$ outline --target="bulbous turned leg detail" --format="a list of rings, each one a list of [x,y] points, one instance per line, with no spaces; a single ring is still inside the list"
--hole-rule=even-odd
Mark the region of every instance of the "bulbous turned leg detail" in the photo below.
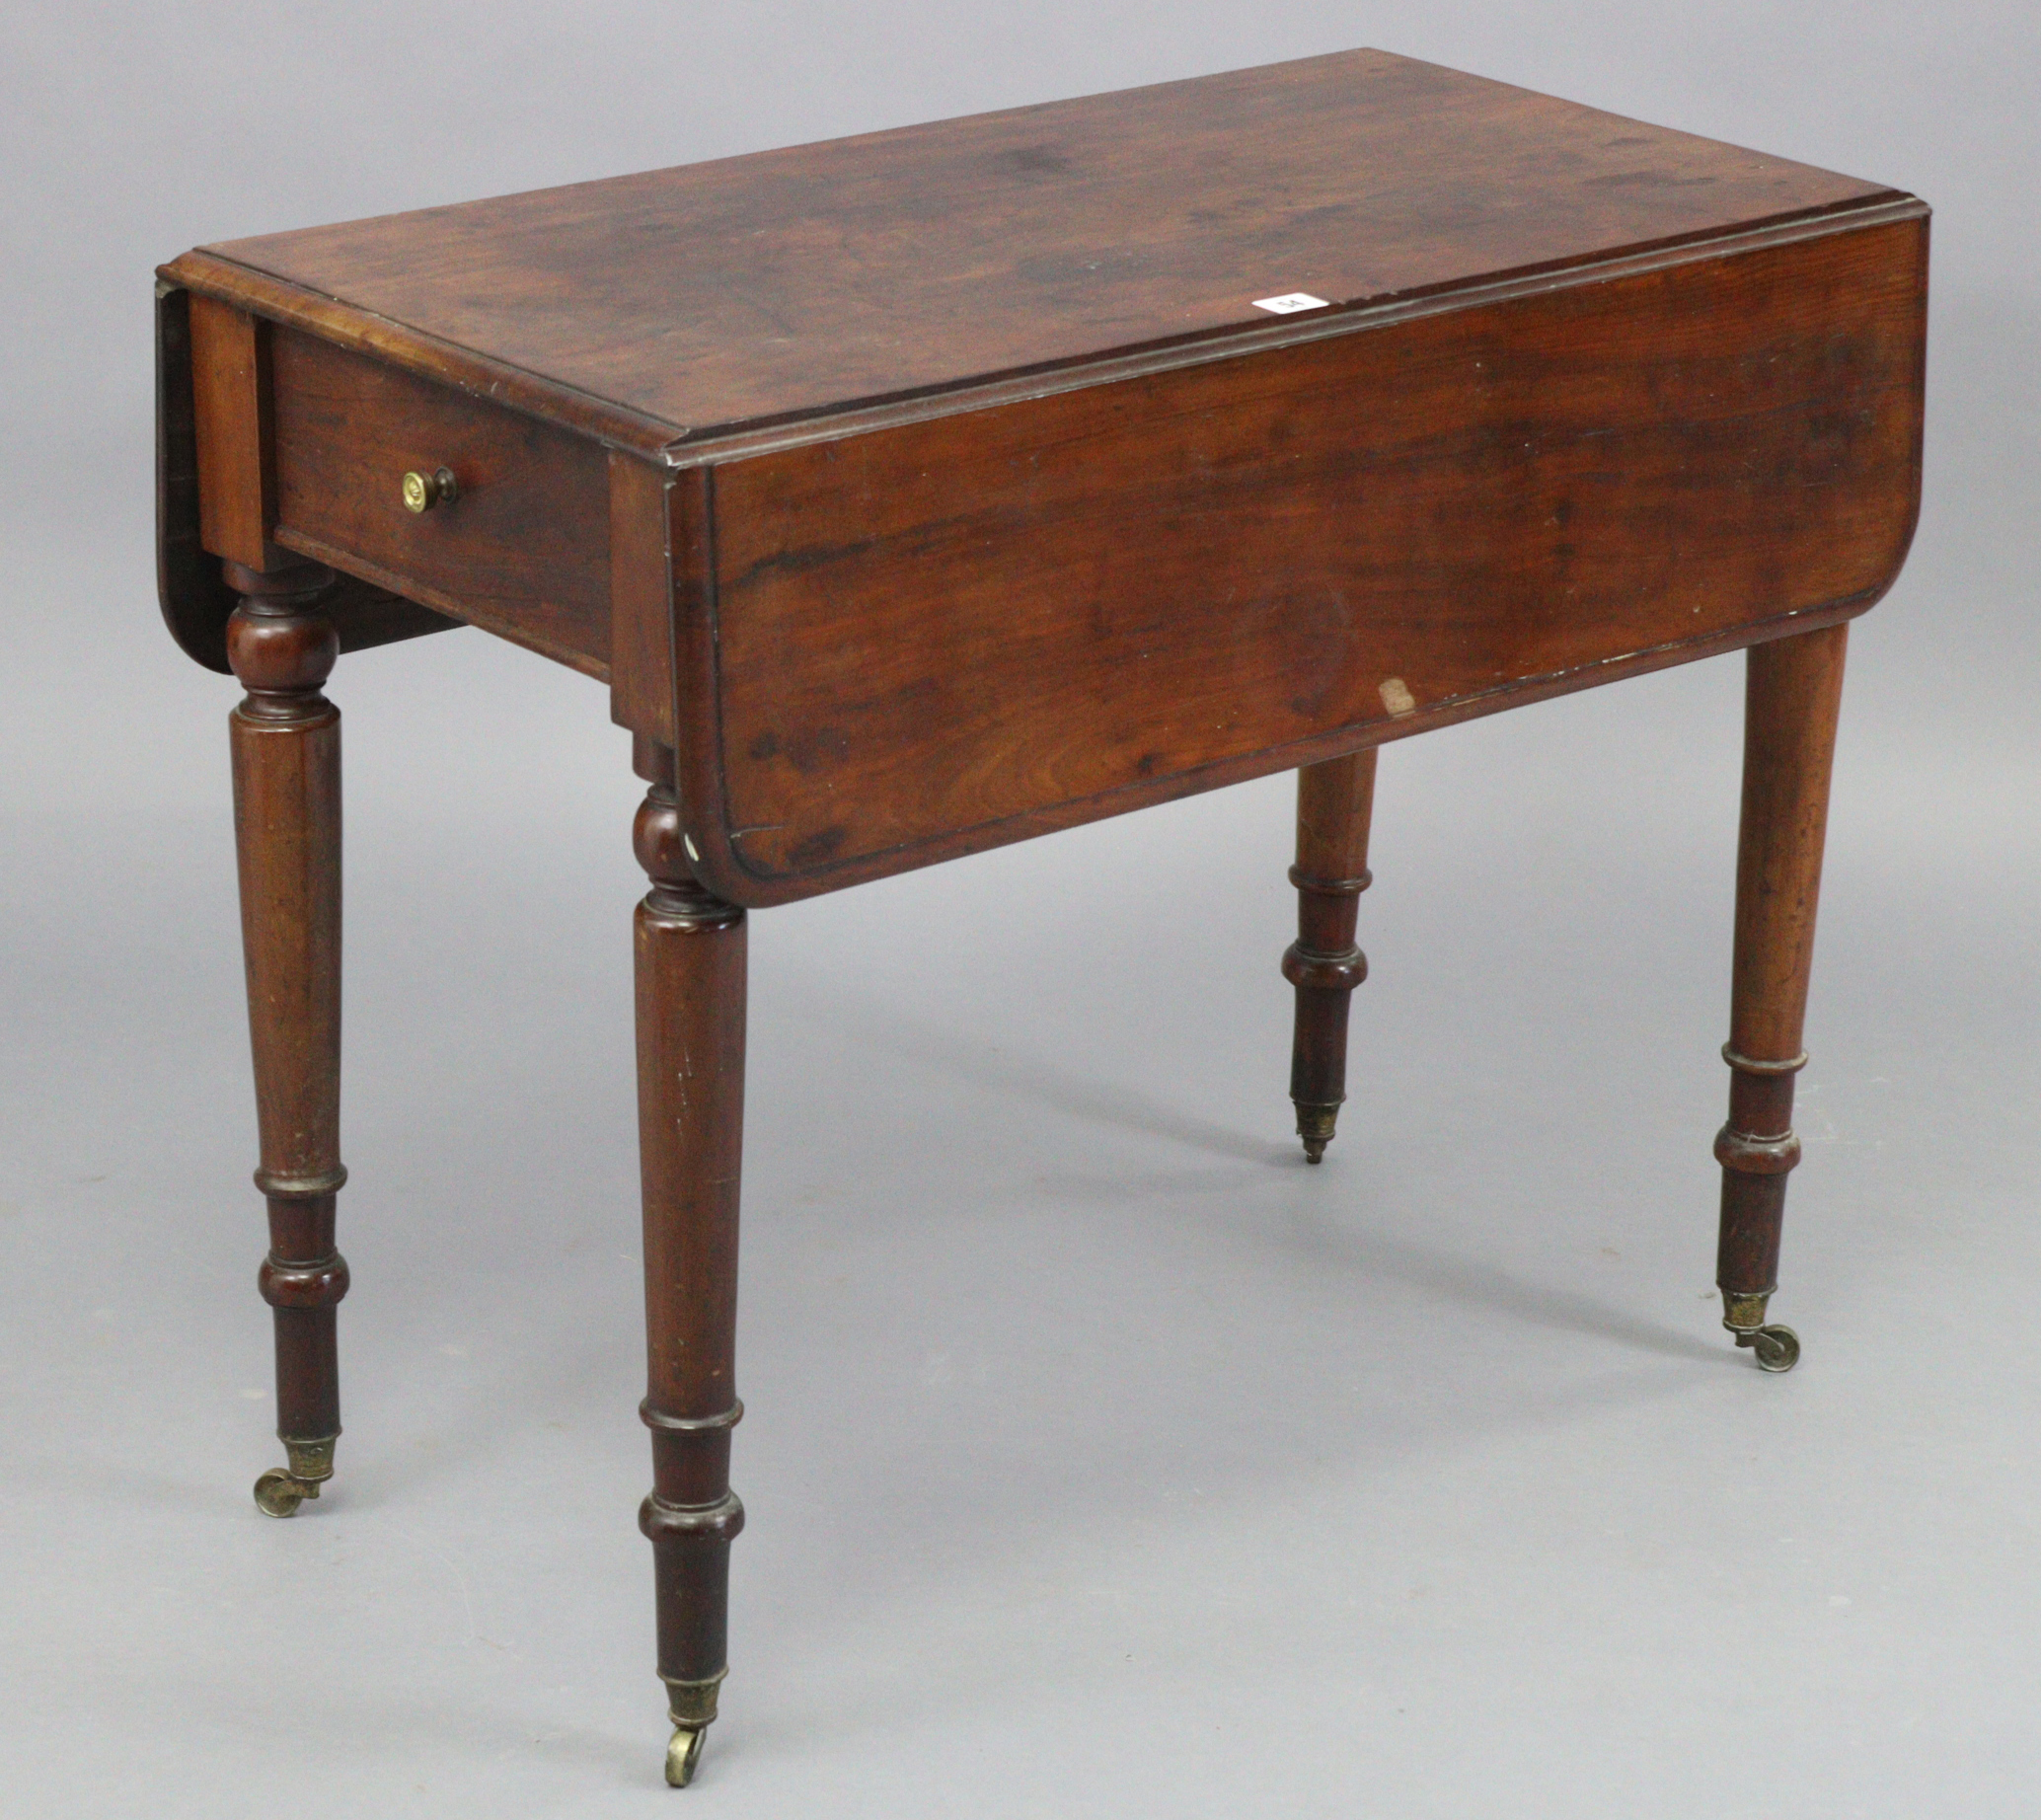
[[[340,713],[321,691],[339,653],[339,635],[321,605],[336,578],[316,564],[260,572],[229,562],[226,578],[242,597],[226,634],[229,660],[248,693],[230,718],[240,892],[262,1161],[254,1179],[266,1200],[271,1244],[258,1285],[273,1312],[278,1426],[289,1464],[259,1479],[255,1501],[269,1516],[290,1516],[331,1478],[340,1417],[335,1311],[347,1289],[347,1267],[335,1247],[337,1195],[346,1176],[339,1156],[340,895]]]
[[[1352,990],[1367,977],[1367,962],[1355,941],[1358,896],[1372,880],[1366,863],[1377,756],[1373,748],[1299,770],[1297,862],[1288,874],[1299,895],[1299,939],[1283,955],[1282,972],[1296,990],[1291,1095],[1307,1162],[1319,1165],[1335,1132],[1339,1109],[1344,1100],[1349,1010]]]
[[[1766,1372],[1785,1373],[1799,1361],[1800,1341],[1791,1328],[1768,1322],[1769,1300],[1776,1291],[1787,1177],[1802,1154],[1791,1124],[1795,1075],[1807,1061],[1801,1045],[1816,918],[1833,754],[1847,644],[1847,627],[1837,626],[1751,647],[1748,656],[1745,758],[1738,870],[1731,1038],[1722,1053],[1731,1070],[1729,1116],[1713,1147],[1722,1172],[1717,1282],[1723,1297],[1725,1327]]]
[[[694,1776],[726,1671],[728,1546],[744,1525],[743,1506],[729,1486],[730,1439],[743,1408],[735,1394],[733,1356],[745,1030],[746,924],[744,912],[704,892],[688,869],[669,750],[641,741],[638,766],[651,786],[635,828],[635,846],[652,885],[636,916],[640,1119],[646,1297],[648,1392],[640,1409],[653,1441],[653,1489],[641,1508],[639,1524],[654,1548],[659,1670],[674,1730],[664,1765],[668,1783],[684,1787]]]

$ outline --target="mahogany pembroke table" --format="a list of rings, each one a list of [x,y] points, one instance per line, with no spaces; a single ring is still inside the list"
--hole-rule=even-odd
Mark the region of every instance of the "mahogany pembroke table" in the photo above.
[[[1928,209],[1909,194],[1375,51],[1357,52],[197,250],[159,273],[159,545],[162,609],[186,652],[245,686],[230,727],[250,1005],[284,1467],[257,1482],[262,1509],[288,1516],[334,1473],[339,1193],[340,714],[321,691],[340,652],[468,623],[602,681],[648,789],[633,837],[651,886],[635,919],[652,1490],[639,1517],[654,1548],[659,1673],[670,1695],[669,1782],[689,1781],[725,1673],[726,1556],[745,1515],[729,1485],[748,912],[1291,767],[1300,772],[1292,1100],[1312,1163],[1335,1131],[1378,745],[1466,718],[1746,646],[1748,691],[1718,1267],[1727,1327],[1767,1370],[1790,1368],[1799,1342],[1767,1317],[1774,1289],[1847,622],[1876,602],[1903,564],[1920,497]]]

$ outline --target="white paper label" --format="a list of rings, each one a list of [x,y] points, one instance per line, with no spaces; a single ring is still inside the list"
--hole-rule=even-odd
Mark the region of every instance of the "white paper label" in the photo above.
[[[1327,300],[1306,293],[1295,292],[1251,301],[1252,307],[1277,314],[1286,314],[1315,309],[1328,307]]]

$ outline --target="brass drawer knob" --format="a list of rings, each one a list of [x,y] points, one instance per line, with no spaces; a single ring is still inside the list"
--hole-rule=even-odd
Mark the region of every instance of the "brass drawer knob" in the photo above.
[[[437,504],[454,502],[458,495],[458,485],[452,469],[441,467],[429,475],[416,470],[405,473],[402,483],[402,499],[406,508],[415,513],[423,513]]]

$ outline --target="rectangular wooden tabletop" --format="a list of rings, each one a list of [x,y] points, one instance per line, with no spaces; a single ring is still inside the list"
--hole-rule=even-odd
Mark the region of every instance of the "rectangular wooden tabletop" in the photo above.
[[[181,260],[170,274],[564,422],[649,451],[1212,338],[1281,335],[1298,321],[1256,307],[1257,300],[1305,292],[1337,314],[1892,199],[1885,188],[1380,51],[1357,51],[458,205],[226,243]]]
[[[1899,572],[1918,513],[1928,261],[1927,206],[1901,191],[1370,50],[197,250],[162,273],[165,611],[189,651],[222,664],[220,556],[261,568],[278,548],[607,679],[617,720],[676,758],[690,861],[711,890],[741,905],[792,899],[1862,613]],[[407,511],[399,482],[444,471],[452,504]]]

